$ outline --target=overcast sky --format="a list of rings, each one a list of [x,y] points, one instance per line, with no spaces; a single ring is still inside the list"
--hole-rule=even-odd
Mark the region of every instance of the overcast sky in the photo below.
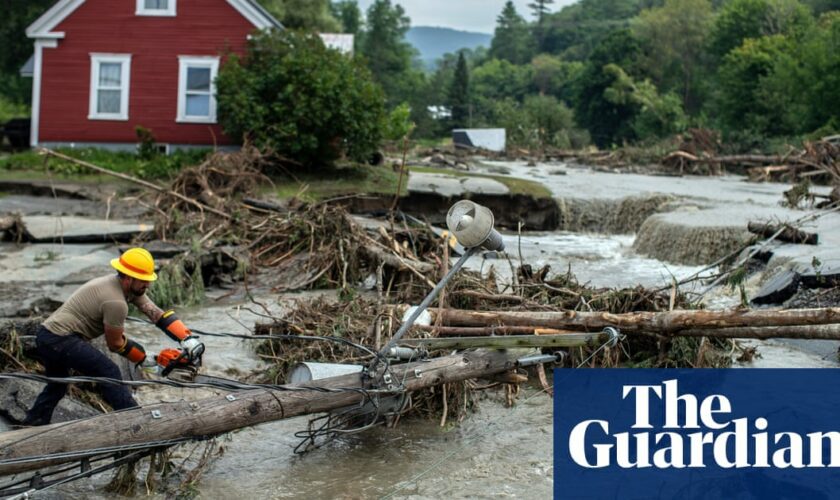
[[[504,6],[506,0],[392,0],[392,3],[402,5],[410,18],[412,26],[443,26],[468,31],[482,32],[492,34],[496,23],[496,19]],[[526,19],[531,20],[530,9],[526,6],[534,0],[513,0],[517,10]],[[552,12],[559,10],[562,6],[574,3],[575,0],[555,0],[555,3],[549,6]],[[365,12],[374,0],[358,0],[359,7]]]

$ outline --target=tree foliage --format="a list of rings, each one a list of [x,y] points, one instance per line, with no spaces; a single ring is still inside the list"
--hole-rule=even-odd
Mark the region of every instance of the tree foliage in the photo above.
[[[633,36],[628,28],[614,32],[601,42],[587,62],[581,75],[578,94],[575,105],[575,115],[579,124],[588,130],[596,144],[603,147],[636,139],[632,124],[638,107],[632,103],[610,101],[604,92],[612,86],[617,78],[615,74],[605,70],[606,65],[615,64],[632,76],[635,74],[634,62],[638,60],[641,50],[639,43]]]
[[[519,15],[512,1],[508,0],[505,4],[502,11],[498,17],[493,39],[490,46],[489,57],[504,60],[513,64],[523,64],[531,60],[534,49],[534,42],[529,28],[524,18]]]
[[[33,47],[31,41],[26,38],[25,29],[53,4],[55,0],[1,0],[0,5],[4,14],[0,18],[0,63],[0,98],[5,97],[3,107],[8,113],[18,116],[27,114],[21,104],[29,103],[31,99],[31,79],[20,77],[19,70],[33,53]]]
[[[812,26],[813,22],[811,15],[807,7],[796,0],[731,0],[723,5],[711,29],[709,47],[712,55],[720,59],[732,50],[741,46],[746,39],[778,34],[786,34],[802,33],[806,31]]]
[[[330,0],[259,0],[264,7],[288,29],[299,30],[311,30],[328,33],[335,32],[341,30],[341,25],[332,14]]]
[[[249,137],[258,147],[266,147],[306,165],[328,164],[344,155],[358,161],[367,160],[379,144],[384,123],[383,95],[379,87],[374,83],[368,70],[357,61],[325,47],[318,36],[289,31],[261,33],[250,40],[247,56],[242,60],[233,54],[223,66],[217,79],[219,120],[227,134],[235,138]]]
[[[453,128],[463,128],[469,126],[471,108],[470,97],[469,71],[464,53],[460,53],[458,59],[454,75],[449,93],[449,103],[451,110],[451,118]]]
[[[634,34],[641,42],[645,53],[641,63],[643,71],[652,78],[654,83],[665,91],[676,91],[682,98],[683,107],[696,111],[700,109],[701,101],[702,70],[706,65],[706,44],[707,34],[712,21],[712,4],[707,0],[666,0],[662,7],[643,10],[639,15],[633,25]]]
[[[375,0],[368,9],[366,22],[367,28],[363,34],[359,43],[360,53],[366,58],[367,64],[375,79],[383,87],[391,108],[409,99],[410,88],[406,88],[406,76],[412,71],[412,59],[416,51],[405,39],[405,35],[411,23],[400,4],[392,5],[390,0]]]
[[[356,1],[354,0],[343,0],[329,4],[333,17],[337,19],[341,25],[341,32],[351,34],[358,36],[361,32],[363,25],[362,13]]]

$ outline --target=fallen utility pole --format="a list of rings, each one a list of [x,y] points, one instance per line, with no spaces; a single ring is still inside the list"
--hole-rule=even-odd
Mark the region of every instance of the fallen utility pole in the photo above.
[[[413,347],[422,347],[426,349],[463,349],[478,348],[509,349],[513,348],[572,347],[596,346],[610,340],[610,335],[604,332],[585,333],[581,332],[550,335],[519,335],[497,336],[484,336],[406,339],[400,341],[401,344]]]
[[[438,308],[429,310],[434,324],[438,321],[445,326],[523,326],[543,328],[586,330],[599,330],[609,326],[617,327],[624,333],[662,334],[691,329],[720,329],[725,328],[840,324],[840,308],[803,309],[791,310],[679,310],[664,312],[638,312],[622,314],[603,312],[581,312],[575,311],[543,312],[474,311]]]
[[[0,433],[0,475],[6,475],[79,460],[121,449],[139,449],[146,443],[186,438],[199,438],[221,434],[241,428],[300,415],[323,412],[360,403],[366,399],[362,393],[354,391],[330,392],[272,390],[268,388],[242,391],[197,401],[183,401],[151,405],[69,422]],[[404,365],[396,365],[391,368],[391,381],[385,389],[397,392],[400,388],[390,384],[403,382],[406,392],[446,383],[489,376],[515,368],[517,356],[509,352],[489,350],[467,352]],[[328,389],[363,388],[364,383],[360,374],[352,374],[310,382],[293,387],[316,387]]]
[[[435,334],[439,337],[465,337],[480,336],[503,335],[553,335],[577,333],[581,333],[580,331],[570,330],[563,330],[530,326],[498,326],[464,327],[424,325],[418,325],[414,327],[418,330]]]

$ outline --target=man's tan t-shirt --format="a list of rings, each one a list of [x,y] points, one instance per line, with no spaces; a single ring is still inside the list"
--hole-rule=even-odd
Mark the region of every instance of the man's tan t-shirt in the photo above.
[[[96,338],[104,334],[104,325],[120,328],[124,328],[124,323],[128,313],[128,305],[122,290],[119,279],[115,274],[103,277],[96,278],[89,281],[76,290],[65,303],[48,318],[43,324],[49,331],[57,335],[80,334],[90,339]],[[150,300],[144,295],[130,301],[139,307]]]

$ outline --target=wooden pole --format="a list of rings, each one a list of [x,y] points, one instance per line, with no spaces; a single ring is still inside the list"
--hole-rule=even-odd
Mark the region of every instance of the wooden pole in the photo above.
[[[442,326],[522,326],[595,331],[608,326],[618,327],[623,333],[669,333],[689,329],[719,329],[723,328],[810,325],[840,324],[840,308],[823,308],[819,309],[777,310],[679,310],[664,312],[640,312],[621,314],[614,314],[606,312],[580,312],[576,311],[542,312],[473,311],[450,309],[429,309],[434,322],[440,314]]]
[[[680,330],[666,334],[677,337],[749,338],[756,339],[788,338],[803,339],[836,340],[840,341],[840,324],[828,324],[826,325],[782,326],[777,327],[771,326],[741,327],[710,329],[701,328]],[[580,334],[580,331],[548,329],[530,326],[514,327],[501,326],[495,327],[447,327],[419,326],[420,331],[437,332],[439,337],[472,337],[510,335],[543,335]]]
[[[233,218],[228,214],[189,198],[174,191],[166,189],[158,185],[129,175],[116,172],[103,168],[88,162],[71,157],[43,147],[40,151],[44,154],[55,157],[81,165],[100,173],[116,177],[142,186],[159,192],[169,194],[197,207],[197,208],[210,212],[228,219]]]
[[[96,416],[88,419],[0,433],[0,476],[37,469],[50,465],[76,461],[85,456],[103,455],[101,448],[127,446],[172,439],[211,436],[262,423],[306,414],[323,412],[360,403],[364,398],[362,394],[350,391],[330,393],[310,391],[296,392],[260,389],[233,392],[227,395],[200,400],[158,404]],[[468,352],[433,359],[428,361],[396,365],[391,368],[392,380],[403,382],[407,391],[504,372],[514,368],[517,356],[508,352],[490,350]],[[300,385],[326,388],[359,388],[364,385],[359,373],[315,381]]]
[[[428,349],[455,349],[488,348],[496,349],[556,347],[579,347],[588,345],[595,346],[605,342],[610,338],[608,334],[600,332],[588,333],[576,332],[557,335],[519,335],[497,336],[484,336],[437,338],[404,339],[398,343],[413,347],[422,347]]]
[[[581,333],[580,331],[551,329],[532,326],[498,326],[476,327],[457,327],[445,326],[437,327],[433,325],[421,325],[413,327],[418,330],[426,332],[436,333],[440,337],[460,337],[503,335],[543,335]]]
[[[741,327],[718,329],[691,329],[676,331],[671,335],[678,336],[720,338],[736,338],[765,339],[780,338],[805,339],[840,340],[840,324],[833,324],[829,325],[786,326],[774,327]]]

